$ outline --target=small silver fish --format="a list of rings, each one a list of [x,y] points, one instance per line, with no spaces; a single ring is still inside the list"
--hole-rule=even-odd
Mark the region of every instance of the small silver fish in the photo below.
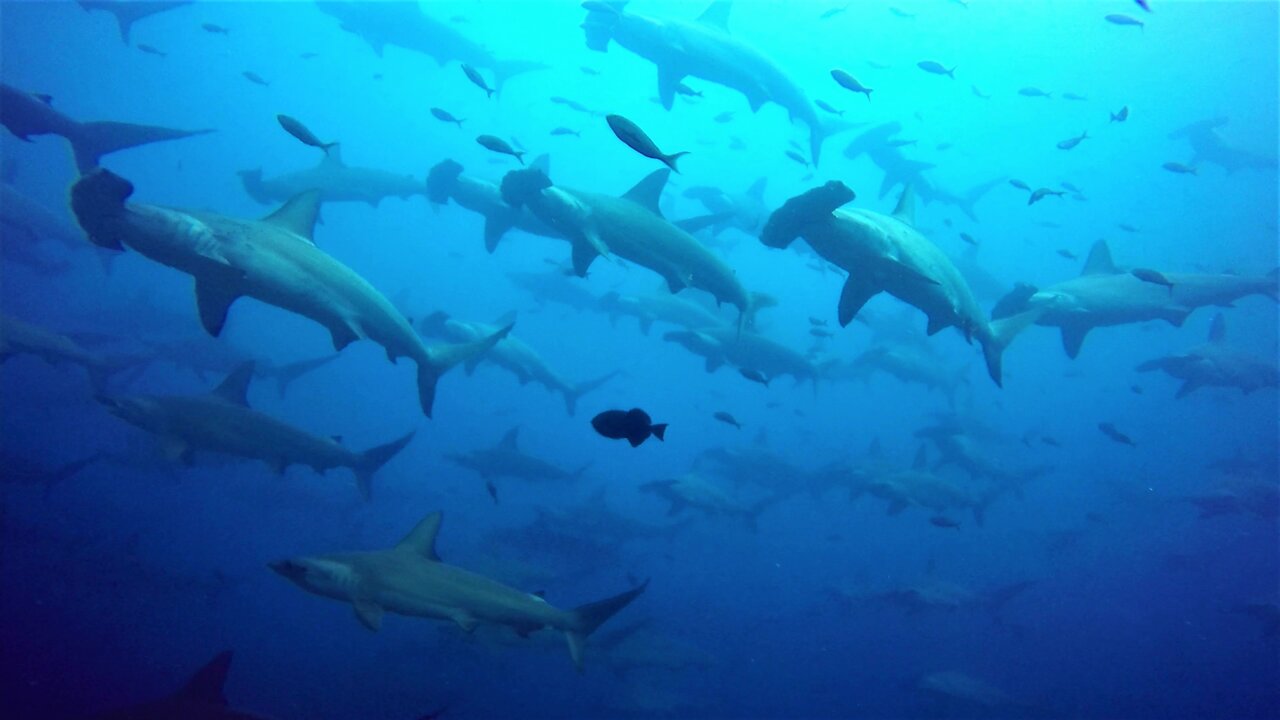
[[[1061,150],[1071,150],[1080,144],[1084,139],[1088,139],[1087,131],[1083,131],[1082,135],[1064,140],[1057,143],[1057,148]]]
[[[1185,174],[1198,175],[1198,172],[1196,168],[1177,162],[1166,162],[1161,166],[1165,169],[1171,172],[1179,174]]]
[[[679,172],[676,161],[688,152],[679,152],[671,154],[663,153],[647,134],[633,122],[622,116],[614,114],[606,115],[606,121],[610,128],[621,141],[636,152],[644,156],[661,161],[675,172]]]
[[[835,82],[841,86],[853,92],[864,94],[869,102],[871,99],[871,94],[873,90],[862,85],[858,80],[848,73],[840,69],[833,69],[830,73]]]
[[[515,150],[510,144],[500,138],[490,135],[481,135],[476,138],[478,144],[493,152],[513,156],[524,166],[523,159],[524,152]]]
[[[935,61],[922,61],[917,63],[917,67],[931,74],[944,75],[954,79],[954,72],[956,68],[954,66],[950,69],[945,68],[943,65]]]
[[[443,122],[455,123],[460,129],[464,120],[457,118],[447,111],[436,107],[430,108],[430,112],[434,117]]]
[[[324,150],[327,154],[330,148],[338,144],[337,142],[324,143],[300,121],[288,115],[278,114],[276,119],[284,130],[304,144]]]
[[[486,92],[487,96],[491,98],[495,91],[489,87],[481,74],[474,68],[468,64],[463,63],[461,68],[468,79],[475,85]]]
[[[1129,109],[1127,106],[1123,106],[1118,112],[1110,113],[1110,122],[1125,122],[1129,115]]]

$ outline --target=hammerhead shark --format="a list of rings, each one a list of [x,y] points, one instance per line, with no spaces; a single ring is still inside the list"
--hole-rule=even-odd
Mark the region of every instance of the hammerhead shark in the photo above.
[[[184,686],[172,694],[162,698],[94,716],[94,720],[176,720],[180,718],[187,720],[268,720],[263,716],[231,708],[223,691],[232,660],[232,652],[228,650],[220,653],[196,672]]]
[[[812,162],[817,166],[824,138],[852,126],[844,123],[823,122],[804,90],[770,59],[728,31],[731,0],[716,0],[694,22],[643,15],[626,11],[626,0],[590,0],[582,5],[589,13],[582,26],[589,49],[605,53],[611,41],[656,64],[658,72],[658,97],[664,108],[671,110],[677,89],[686,76],[698,77],[740,92],[745,96],[752,111],[757,111],[768,101],[784,107],[793,121],[798,119],[810,128],[810,147]]]
[[[254,371],[253,362],[246,362],[229,375],[211,393],[199,396],[144,395],[130,396],[99,395],[98,400],[113,414],[127,422],[159,437],[167,455],[188,464],[193,463],[195,451],[209,451],[264,461],[280,474],[291,464],[306,464],[320,473],[335,467],[348,467],[354,472],[361,495],[367,500],[371,498],[373,474],[406,446],[413,436],[411,432],[394,441],[363,452],[355,452],[341,444],[340,439],[316,436],[248,407],[247,390]]]
[[[490,349],[510,331],[510,325],[472,343],[427,346],[391,302],[359,275],[315,246],[313,236],[321,194],[314,190],[302,193],[262,220],[244,220],[202,211],[187,211],[126,202],[135,189],[126,179],[102,169],[82,177],[72,188],[72,207],[80,223],[95,244],[112,249],[131,248],[156,261],[194,276],[200,321],[212,336],[220,335],[231,304],[241,296],[249,296],[317,321],[330,331],[336,351],[363,337],[382,345],[391,362],[404,355],[417,362],[419,399],[424,415],[431,416],[437,382],[445,371]]]
[[[348,0],[316,0],[316,9],[340,21],[342,29],[362,38],[377,55],[381,56],[387,44],[428,55],[442,65],[455,60],[467,66],[491,70],[495,77],[495,90],[500,91],[507,80],[519,74],[547,68],[546,64],[534,61],[500,60],[483,46],[468,38],[449,24],[435,19],[421,10],[419,3],[400,0],[374,3]]]
[[[1161,371],[1184,382],[1175,395],[1179,400],[1198,388],[1207,386],[1234,387],[1247,394],[1260,388],[1280,386],[1280,371],[1274,358],[1264,359],[1230,346],[1226,343],[1226,323],[1222,312],[1214,316],[1207,342],[1182,353],[1154,359],[1140,364],[1136,369],[1141,372]]]
[[[260,168],[239,171],[238,175],[246,192],[260,204],[281,203],[308,190],[319,190],[323,202],[341,201],[364,202],[376,207],[384,198],[393,197],[404,199],[425,194],[426,188],[421,181],[409,175],[404,175],[373,168],[350,166],[343,161],[339,146],[330,147],[322,160],[314,167],[288,173],[271,178],[264,178]]]
[[[569,610],[557,608],[538,595],[522,592],[489,578],[442,562],[434,547],[443,516],[439,511],[429,514],[396,546],[382,550],[302,557],[270,563],[268,567],[308,592],[351,604],[360,623],[374,632],[381,627],[385,612],[451,621],[468,634],[481,624],[505,625],[524,637],[545,627],[564,632],[573,664],[581,673],[586,640],[597,628],[643,593],[648,584],[647,580],[626,592]]]

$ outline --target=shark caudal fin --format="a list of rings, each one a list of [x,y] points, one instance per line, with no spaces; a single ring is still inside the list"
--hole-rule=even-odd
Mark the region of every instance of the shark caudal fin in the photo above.
[[[299,361],[275,367],[269,372],[275,381],[279,397],[284,398],[290,385],[296,380],[316,369],[334,360],[339,355],[335,353],[322,357]]]
[[[824,185],[807,191],[788,200],[777,210],[771,214],[760,236],[761,242],[768,247],[777,248],[785,248],[804,233],[806,227],[813,223],[823,221],[837,209],[855,198],[855,193],[840,181],[830,181]]]
[[[139,125],[119,122],[106,121],[81,123],[75,126],[75,132],[68,137],[73,149],[78,170],[84,173],[96,168],[100,157],[120,150],[161,141],[173,140],[213,132],[209,129],[191,131],[155,126]]]
[[[810,131],[810,147],[812,163],[815,168],[819,165],[820,156],[823,143],[828,138],[859,126],[866,123],[857,123],[841,120],[828,120],[824,122],[819,121],[812,125]]]
[[[495,92],[500,95],[506,82],[517,75],[540,70],[548,69],[550,66],[542,62],[521,60],[498,60],[492,69],[495,79]]]
[[[1042,315],[1040,310],[1028,310],[990,323],[988,335],[980,340],[989,375],[998,387],[1002,387],[1002,354],[1009,344],[1018,334],[1036,321]]]
[[[412,431],[392,442],[372,448],[361,453],[359,462],[354,468],[358,488],[364,501],[371,500],[372,490],[372,477],[380,468],[403,449],[412,439],[415,433]]]
[[[564,630],[568,644],[570,654],[576,669],[581,673],[583,669],[583,655],[587,638],[601,625],[643,593],[649,583],[647,579],[635,588],[610,598],[580,606],[568,611],[567,626]]]
[[[260,204],[273,204],[274,200],[268,192],[263,182],[263,174],[260,168],[238,171],[237,174],[240,178],[244,189],[249,196],[256,202]]]
[[[76,475],[90,465],[107,457],[101,452],[94,452],[86,457],[66,463],[50,471],[41,478],[46,497],[54,487]]]
[[[437,382],[442,375],[454,366],[468,361],[485,353],[509,334],[514,325],[513,321],[491,334],[478,340],[464,343],[450,343],[434,345],[427,348],[427,357],[418,362],[418,379],[420,403],[425,416],[431,417]]]
[[[978,201],[994,188],[1005,182],[1005,178],[999,177],[972,187],[958,200],[957,205],[965,215],[975,222],[978,222],[974,207]]]
[[[591,380],[585,381],[565,390],[563,394],[567,412],[571,416],[575,416],[577,403],[580,398],[600,387],[618,375],[622,372],[615,370]]]

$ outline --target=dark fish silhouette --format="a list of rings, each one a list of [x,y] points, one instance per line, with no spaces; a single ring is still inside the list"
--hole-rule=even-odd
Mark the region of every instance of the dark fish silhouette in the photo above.
[[[789,158],[805,167],[809,167],[809,164],[806,158],[794,150],[787,150],[785,154]]]
[[[513,156],[519,161],[521,165],[524,165],[522,157],[526,152],[516,150],[508,143],[500,138],[490,135],[482,135],[477,137],[477,143],[493,152]]]
[[[276,118],[283,129],[304,144],[324,150],[327,154],[330,148],[339,143],[335,142],[324,143],[302,123],[293,117],[279,113]]]
[[[460,129],[464,120],[457,118],[447,111],[436,107],[430,108],[430,112],[435,118],[444,122],[455,123]]]
[[[957,521],[944,515],[935,515],[929,518],[929,522],[936,527],[949,528],[959,528],[961,524]]]
[[[818,108],[833,115],[840,116],[844,116],[844,111],[838,110],[828,103],[822,100],[815,100],[814,103]]]
[[[1105,16],[1105,20],[1112,24],[1123,26],[1137,26],[1144,29],[1144,23],[1141,21],[1126,15],[1120,14],[1110,14]]]
[[[978,241],[968,234],[963,232],[958,235],[963,241],[975,247],[979,245]]]
[[[1027,97],[1038,97],[1051,98],[1051,94],[1036,87],[1023,87],[1018,92],[1019,95]]]
[[[201,28],[207,32],[214,34],[218,34],[229,35],[229,30],[228,28],[211,23],[205,22],[207,23],[202,23]]]
[[[1032,205],[1047,196],[1052,195],[1057,197],[1061,197],[1067,194],[1063,191],[1058,191],[1047,188],[1040,188],[1031,193],[1028,201],[1028,205]]]
[[[732,111],[724,111],[714,116],[713,121],[719,123],[725,123],[730,122],[733,118],[735,113]]]
[[[492,97],[495,91],[487,85],[485,80],[476,69],[465,63],[460,66],[466,76],[473,84],[482,89],[487,93],[487,97]]]
[[[1031,190],[1030,186],[1026,183],[1018,179],[1012,179],[1008,181],[1010,185],[1016,188],[1030,192]]]
[[[1123,106],[1118,112],[1110,113],[1110,122],[1125,122],[1129,115],[1129,110],[1127,106]]]
[[[1056,251],[1058,255],[1068,260],[1072,260],[1073,261],[1078,259],[1078,256],[1074,253],[1066,249],[1060,249]]]
[[[1170,296],[1172,295],[1174,287],[1174,283],[1168,279],[1165,275],[1156,270],[1144,268],[1137,268],[1130,271],[1133,276],[1145,282],[1165,286],[1169,289]]]
[[[1167,162],[1162,165],[1162,167],[1167,170],[1179,174],[1185,174],[1198,175],[1198,172],[1196,168],[1177,162]]]
[[[1082,135],[1064,140],[1057,143],[1057,148],[1063,150],[1069,150],[1074,148],[1085,139],[1088,139],[1087,131],[1083,131]],[[1066,186],[1064,182],[1064,187]]]
[[[613,132],[623,143],[643,156],[659,160],[678,173],[676,162],[678,158],[689,153],[679,152],[672,154],[664,154],[644,131],[631,121],[624,117],[614,114],[606,115],[606,121]]]
[[[646,412],[638,408],[634,408],[628,411],[618,410],[609,410],[596,415],[591,422],[597,433],[609,439],[626,439],[632,447],[638,447],[652,434],[663,442],[668,423],[654,424]]]
[[[581,137],[581,132],[565,127],[561,126],[553,129],[550,133],[553,136],[568,136]]]
[[[140,44],[136,45],[137,49],[145,53],[155,55],[161,57],[167,57],[167,53],[159,50],[153,46],[146,44]]]
[[[722,422],[733,426],[738,429],[742,428],[741,423],[729,413],[724,411],[718,411],[713,414],[713,418]]]
[[[945,68],[942,64],[934,61],[922,61],[917,63],[918,67],[928,73],[947,76],[954,79],[954,72],[956,68],[954,66],[950,69]]]
[[[873,90],[864,86],[855,78],[845,71],[839,69],[835,69],[830,72],[833,79],[841,86],[851,91],[864,94],[870,102]]]
[[[770,380],[759,371],[752,369],[743,368],[738,370],[742,376],[750,381],[758,383],[768,387]]]
[[[1118,443],[1136,447],[1136,443],[1130,438],[1118,430],[1112,423],[1105,422],[1098,425],[1099,430],[1110,439]]]
[[[254,72],[250,71],[244,71],[241,75],[251,82],[265,87],[269,87],[270,83]]]

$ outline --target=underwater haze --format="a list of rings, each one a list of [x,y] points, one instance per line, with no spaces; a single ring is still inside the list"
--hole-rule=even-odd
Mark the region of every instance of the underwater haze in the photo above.
[[[1272,718],[1280,716],[1280,230],[1280,6],[1273,2],[929,0],[763,1],[178,2],[0,2],[0,618],[0,714],[10,718]]]

